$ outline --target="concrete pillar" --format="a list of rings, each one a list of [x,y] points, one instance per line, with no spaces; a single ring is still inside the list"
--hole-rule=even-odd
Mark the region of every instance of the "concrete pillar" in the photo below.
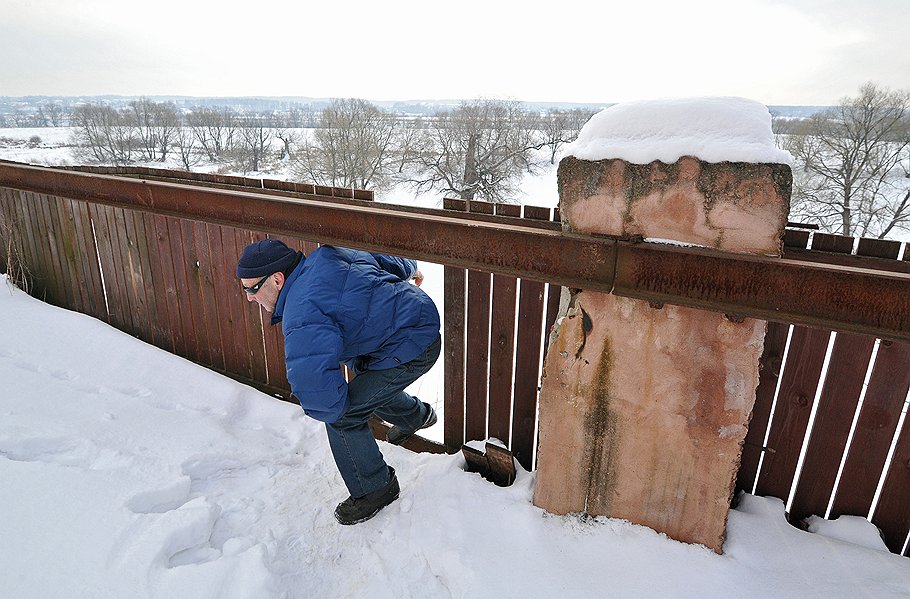
[[[755,395],[766,322],[752,319],[730,319],[719,313],[669,305],[653,306],[644,301],[582,290],[572,295],[567,311],[551,337],[540,398],[540,439],[534,504],[556,514],[578,512],[620,518],[651,527],[679,541],[702,544],[721,553],[732,491]],[[621,160],[584,161],[569,157],[560,162],[558,177],[562,218],[566,230],[673,241],[744,253],[779,255],[789,207],[790,168],[782,164],[708,163],[686,156],[672,164],[635,165]]]

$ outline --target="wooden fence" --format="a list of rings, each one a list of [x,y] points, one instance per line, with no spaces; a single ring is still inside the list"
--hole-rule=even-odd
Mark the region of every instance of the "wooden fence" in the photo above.
[[[289,390],[284,373],[283,343],[274,327],[264,326],[259,311],[238,298],[234,261],[246,244],[265,237],[264,233],[0,187],[0,222],[10,237],[0,246],[0,265],[6,266],[8,243],[32,274],[32,294],[54,304],[95,316],[145,341],[284,398]],[[756,405],[736,487],[792,501],[791,521],[810,514],[852,514],[870,517],[881,528],[890,550],[906,555],[910,518],[910,422],[901,426],[910,380],[910,344],[838,333],[826,362],[832,332],[771,322],[766,341]],[[446,448],[456,451],[465,441],[495,437],[505,442],[525,469],[534,468],[539,373],[547,334],[556,317],[560,291],[559,286],[446,266],[445,270],[444,347],[445,377],[444,436]],[[910,273],[909,255],[897,261],[902,244],[815,234],[808,250],[809,233],[790,230],[787,239],[787,257]],[[448,200],[444,207],[454,212],[515,216],[556,228],[556,210]],[[210,186],[240,186],[299,193],[360,199],[349,190],[245,180],[191,175],[192,182]],[[101,172],[175,179],[174,172],[136,173],[97,169]],[[284,239],[307,253],[316,244],[300,239]]]
[[[737,489],[790,501],[790,521],[795,523],[812,514],[834,518],[845,514],[867,517],[882,530],[885,541],[891,551],[908,555],[907,541],[910,530],[910,422],[898,427],[906,410],[910,377],[910,343],[876,339],[871,337],[771,322],[768,326],[757,395],[737,482]],[[786,257],[910,273],[908,250],[904,248],[904,260],[898,260],[902,243],[814,233],[809,251],[809,232],[788,230],[786,241]]]

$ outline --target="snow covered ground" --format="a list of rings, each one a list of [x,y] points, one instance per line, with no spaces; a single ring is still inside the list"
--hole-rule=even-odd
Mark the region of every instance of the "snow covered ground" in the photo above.
[[[0,279],[0,503],[0,595],[16,599],[59,597],[261,598],[346,597],[902,597],[910,596],[910,560],[887,553],[868,521],[853,519],[824,523],[814,535],[786,524],[781,501],[745,495],[730,515],[724,555],[670,540],[644,527],[612,519],[548,515],[531,504],[534,475],[522,471],[513,487],[501,489],[466,471],[461,456],[421,455],[380,443],[402,482],[402,497],[370,521],[350,528],[337,525],[331,511],[346,493],[333,464],[322,427],[294,405],[284,403],[141,342],[90,317],[42,304]]]

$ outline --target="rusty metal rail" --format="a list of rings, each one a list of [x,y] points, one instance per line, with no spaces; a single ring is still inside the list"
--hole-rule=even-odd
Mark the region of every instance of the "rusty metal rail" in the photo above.
[[[881,338],[910,340],[910,278],[908,274],[783,259],[723,253],[707,249],[629,242],[611,238],[567,233],[528,225],[525,220],[505,216],[473,221],[443,210],[406,208],[319,197],[280,197],[253,192],[204,188],[192,185],[66,171],[0,162],[0,186],[165,215],[307,238],[320,242],[376,250],[454,266],[518,276],[569,287],[603,291],[660,303],[671,303],[724,312],[733,316],[753,317],[873,335]]]

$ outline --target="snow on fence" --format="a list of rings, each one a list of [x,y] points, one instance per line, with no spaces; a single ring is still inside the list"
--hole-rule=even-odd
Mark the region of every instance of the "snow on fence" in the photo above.
[[[6,268],[10,250],[31,273],[33,295],[60,306],[89,314],[159,347],[285,398],[288,394],[281,340],[273,327],[264,327],[260,316],[238,300],[234,266],[243,245],[264,237],[264,232],[161,215],[0,186],[0,218],[6,238],[0,248],[0,269]],[[832,517],[847,514],[869,517],[882,531],[890,550],[907,555],[910,526],[910,425],[904,417],[910,380],[910,343],[771,322],[768,327],[757,397],[736,488],[786,500],[793,523],[810,514]],[[451,452],[467,441],[495,436],[508,445],[524,468],[533,469],[539,372],[546,334],[556,316],[559,286],[446,266],[445,271],[445,445]],[[898,243],[813,234],[789,230],[784,258],[910,273],[910,253]],[[207,175],[100,168],[96,172],[137,175],[221,187],[253,187],[266,194],[272,190],[367,200],[348,190]],[[544,228],[558,228],[558,215],[547,209],[448,200],[445,207],[457,214],[519,216]],[[285,239],[305,252],[315,248],[313,241]],[[427,441],[423,448],[442,450]]]

